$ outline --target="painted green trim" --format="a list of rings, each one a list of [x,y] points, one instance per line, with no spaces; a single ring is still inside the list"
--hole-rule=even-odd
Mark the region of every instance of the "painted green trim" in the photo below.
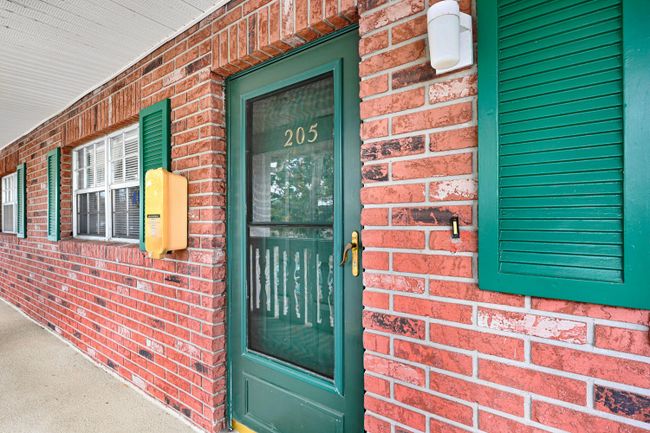
[[[342,141],[340,124],[342,92],[342,61],[339,59],[335,61],[262,87],[248,93],[241,95],[241,119],[245,119],[247,102],[258,97],[275,91],[322,75],[331,71],[334,78],[334,132],[335,188],[334,221],[338,221],[342,218],[341,212],[343,185],[339,181],[341,174],[342,153],[340,150]],[[313,372],[299,369],[289,363],[250,351],[246,349],[242,356],[285,374],[299,378],[322,389],[341,394],[344,386],[342,368],[335,368],[334,381],[328,380]],[[343,362],[343,339],[337,339],[335,347],[335,365],[341,366]],[[334,251],[341,251],[343,234],[340,226],[334,225]],[[246,337],[248,333],[248,326],[245,314],[241,315],[242,337],[241,343],[242,347],[246,348]],[[334,299],[336,311],[341,311],[343,300],[340,292],[336,292]],[[239,172],[244,180],[247,175],[246,159],[242,159]],[[343,317],[336,319],[334,333],[341,332],[343,328]],[[336,266],[335,271],[335,280],[340,287],[343,283],[343,276]],[[240,137],[246,137],[245,122],[241,122]],[[246,238],[243,238],[240,247],[246,252]],[[242,292],[242,304],[246,305],[246,292]],[[245,210],[240,216],[244,221],[246,217]],[[245,254],[242,259],[247,260]]]
[[[60,241],[60,148],[57,148],[47,153],[47,172],[48,178],[47,182],[48,190],[48,205],[47,209],[48,213],[48,224],[47,228],[48,240],[53,241]],[[55,176],[51,178],[50,165],[52,158],[55,165]],[[53,226],[49,224],[52,222],[49,215],[54,212],[54,217]]]
[[[140,218],[139,222],[140,238],[140,250],[145,251],[145,226],[144,222],[145,204],[145,175],[148,170],[162,167],[169,171],[171,166],[170,158],[171,136],[171,100],[167,98],[141,110],[139,114],[139,148],[140,180],[139,192],[140,196]],[[162,117],[161,128],[161,134],[162,140],[160,144],[161,160],[146,166],[148,145],[147,140],[149,138],[145,135],[144,120],[151,115],[159,115]]]
[[[650,257],[647,253],[650,236],[650,185],[646,170],[650,163],[650,154],[647,150],[647,139],[650,135],[650,123],[645,119],[650,101],[650,91],[647,85],[647,72],[650,68],[650,29],[645,22],[650,13],[650,3],[642,0],[627,0],[623,1],[624,129],[624,163],[623,282],[590,281],[577,279],[507,274],[500,270],[499,255],[499,142],[498,119],[499,108],[498,77],[498,30],[497,16],[498,0],[477,1],[479,62],[478,67],[479,185],[478,189],[479,203],[479,255],[478,264],[479,288],[486,290],[633,308],[650,309],[650,279],[646,271],[650,266]]]
[[[230,111],[230,102],[232,98],[232,82],[238,79],[270,65],[291,57],[350,32],[354,31],[358,31],[358,24],[354,24],[342,29],[334,32],[317,39],[269,60],[231,75],[226,80],[226,86],[225,90],[226,102],[228,109],[226,119],[226,131],[232,131],[232,116],[228,115]],[[232,396],[230,391],[232,390],[232,358],[233,350],[231,338],[227,338],[226,345],[226,361],[228,373],[227,376],[227,394],[226,398],[227,404],[226,416],[228,426],[232,423],[233,418],[232,407]],[[231,134],[227,134],[227,151],[229,168],[227,171],[227,185],[232,185],[236,178],[234,170],[230,170],[230,157],[232,150],[233,143]],[[227,251],[231,250],[231,244],[234,234],[232,224],[227,224],[227,234],[226,245]],[[232,303],[227,303],[227,317],[228,323],[233,323],[237,318],[232,309]],[[232,194],[227,194],[227,210],[232,209],[234,204]],[[227,286],[229,291],[232,286],[232,275],[229,271],[227,274]],[[246,260],[245,254],[239,260]]]
[[[650,166],[650,155],[648,141],[650,134],[650,123],[647,118],[650,105],[650,89],[648,85],[648,74],[650,70],[650,29],[647,20],[650,15],[650,3],[646,0],[623,0],[623,28],[624,120],[625,124],[624,135],[625,150],[624,159],[624,232],[625,286],[623,290],[615,292],[613,296],[622,298],[619,305],[646,309],[650,309],[650,279],[647,272],[650,267],[650,255],[647,250],[650,245],[650,178],[647,171]]]
[[[18,238],[27,238],[27,220],[26,213],[27,209],[26,202],[26,163],[21,163],[16,167],[17,177],[17,204],[18,212],[17,210],[16,233]]]
[[[233,292],[233,287],[245,284],[246,238],[242,234],[242,225],[246,220],[246,206],[242,205],[247,193],[240,188],[245,184],[248,169],[240,147],[246,136],[244,122],[246,101],[256,97],[330,71],[334,72],[335,89],[335,124],[346,123],[345,139],[346,149],[341,145],[344,133],[338,125],[335,129],[335,149],[342,149],[334,156],[337,168],[336,179],[340,178],[341,162],[346,161],[346,172],[356,173],[360,188],[359,127],[359,107],[358,90],[344,93],[344,83],[358,83],[358,56],[354,62],[354,69],[347,63],[342,67],[338,52],[335,61],[310,67],[302,63],[319,63],[317,52],[306,62],[272,66],[253,78],[250,74],[284,60],[331,41],[336,37],[356,30],[356,26],[352,26],[329,37],[320,39],[257,67],[229,77],[226,82],[226,98],[228,114],[226,121],[228,134],[228,198],[227,248],[229,260],[227,279],[229,299],[227,315],[230,324],[236,324],[240,331],[233,335],[231,327],[227,341],[228,386],[227,411],[229,423],[235,418],[261,433],[268,433],[268,428],[249,416],[242,416],[234,410],[234,398],[241,398],[242,392],[233,394],[234,384],[233,370],[235,359],[252,362],[268,374],[280,375],[290,382],[301,381],[303,387],[312,387],[320,396],[329,395],[327,402],[344,394],[351,397],[358,395],[359,430],[345,430],[362,432],[362,421],[363,409],[362,356],[347,358],[345,347],[351,344],[361,349],[361,278],[354,284],[345,285],[350,294],[359,295],[359,307],[352,317],[336,319],[335,331],[347,336],[341,339],[341,347],[335,350],[338,366],[346,359],[352,365],[358,362],[359,366],[353,370],[359,377],[351,382],[344,381],[343,370],[335,368],[334,380],[330,380],[288,364],[247,350],[246,345],[246,316],[239,309],[245,302],[246,291],[241,291],[237,297]],[[335,251],[337,255],[350,228],[359,230],[360,203],[357,195],[347,200],[342,197],[354,190],[339,180],[335,187],[335,219],[343,219],[343,208],[346,213],[345,229],[340,227],[334,229]],[[356,34],[345,42],[346,50],[350,48],[355,57],[358,47],[358,38]],[[334,298],[337,311],[343,311],[343,294],[341,290]],[[246,85],[248,90],[242,90],[241,78],[265,83],[258,86],[250,83]],[[343,273],[337,268],[336,278],[341,280],[350,270],[346,267]],[[356,132],[348,126],[356,119]],[[353,425],[356,413],[351,413],[349,422]],[[349,219],[350,214],[355,214],[356,222]],[[324,413],[328,413],[327,405],[322,405]],[[358,330],[352,329],[358,321]],[[349,347],[350,353],[356,352]],[[342,333],[345,326],[347,333]]]
[[[479,288],[497,291],[501,288],[497,282],[498,264],[498,210],[497,199],[499,194],[498,185],[498,168],[499,154],[497,123],[498,109],[498,84],[497,4],[496,0],[485,0],[477,3],[478,26],[477,31],[478,53],[478,143],[479,147],[478,166],[478,246],[479,253],[478,266]]]

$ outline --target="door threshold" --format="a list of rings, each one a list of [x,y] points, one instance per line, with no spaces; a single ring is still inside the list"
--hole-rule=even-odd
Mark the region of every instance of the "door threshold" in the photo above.
[[[247,427],[240,423],[234,420],[232,422],[232,428],[234,432],[241,433],[256,433],[256,432]]]

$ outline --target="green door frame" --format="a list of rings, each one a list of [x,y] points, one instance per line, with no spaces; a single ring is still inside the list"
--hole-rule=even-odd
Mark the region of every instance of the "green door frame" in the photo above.
[[[227,280],[228,307],[227,311],[228,329],[227,352],[228,379],[227,412],[228,424],[232,424],[235,405],[233,391],[237,387],[233,381],[235,362],[252,362],[264,370],[301,383],[302,397],[308,389],[321,390],[326,394],[346,400],[344,416],[341,420],[340,433],[363,432],[363,366],[361,314],[362,307],[361,296],[362,286],[361,277],[351,277],[349,264],[344,268],[335,267],[335,288],[334,303],[336,312],[334,329],[335,341],[335,369],[333,381],[285,363],[247,350],[247,317],[244,313],[246,304],[246,224],[247,216],[246,201],[247,156],[241,146],[246,136],[246,101],[329,72],[334,76],[334,159],[335,163],[334,244],[334,261],[340,260],[342,247],[349,238],[352,230],[360,230],[360,215],[361,207],[358,191],[361,185],[361,173],[359,125],[358,68],[358,45],[357,26],[350,26],[227,79],[226,88],[228,147],[227,152],[228,165],[227,230],[228,271]],[[255,82],[244,91],[234,90],[237,81]],[[312,59],[326,58],[325,62],[303,61],[310,51],[318,55]],[[264,74],[253,74],[264,67]],[[322,404],[323,411],[327,413],[327,403]]]

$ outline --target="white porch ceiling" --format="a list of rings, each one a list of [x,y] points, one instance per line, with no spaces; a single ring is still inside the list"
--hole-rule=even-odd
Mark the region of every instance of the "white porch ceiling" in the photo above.
[[[80,97],[112,77],[167,39],[172,37],[227,2],[227,0],[0,0],[0,148],[4,147],[68,106]]]

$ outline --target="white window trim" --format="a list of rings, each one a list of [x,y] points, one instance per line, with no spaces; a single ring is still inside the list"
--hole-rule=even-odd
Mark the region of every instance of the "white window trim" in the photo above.
[[[128,131],[135,131],[138,136],[138,149],[140,145],[139,140],[139,124],[134,124],[111,133],[85,144],[75,147],[72,152],[73,159],[72,172],[72,184],[73,188],[72,201],[73,237],[77,239],[88,240],[110,241],[135,244],[139,242],[139,238],[134,239],[126,238],[112,237],[112,215],[113,211],[112,204],[112,191],[117,189],[136,186],[140,185],[141,156],[138,150],[138,177],[136,180],[117,183],[111,185],[110,180],[112,176],[110,146],[110,138]],[[79,235],[77,232],[77,195],[92,192],[101,192],[102,190],[105,194],[105,236]],[[77,169],[78,165],[77,156],[77,151],[86,147],[93,146],[103,142],[105,155],[104,162],[105,166],[104,177],[104,186],[80,189],[76,189],[77,181]],[[140,206],[144,205],[140,199]],[[143,192],[139,191],[141,198]]]
[[[12,234],[17,234],[17,228],[18,224],[17,217],[18,204],[17,177],[17,173],[15,172],[1,178],[0,192],[1,196],[0,205],[0,215],[3,215],[5,205],[12,205],[13,211],[13,215],[14,227],[13,231],[5,229],[4,218],[2,216],[1,227],[3,233]],[[13,194],[13,200],[5,202],[5,179],[10,179],[8,178],[13,178],[14,191]]]

